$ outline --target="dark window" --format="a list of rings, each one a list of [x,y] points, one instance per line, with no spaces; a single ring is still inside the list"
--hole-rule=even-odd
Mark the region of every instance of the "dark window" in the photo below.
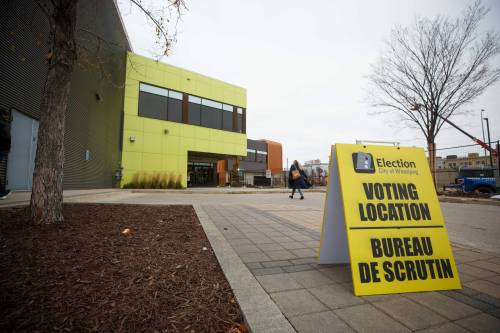
[[[139,116],[163,120],[167,120],[167,97],[154,94],[142,91],[140,91],[139,96],[139,105],[138,112]]]
[[[233,118],[232,120],[233,114],[233,106],[231,105],[223,104],[222,119],[222,129],[228,131],[232,131],[233,129]]]
[[[201,126],[217,129],[221,129],[222,121],[222,110],[203,105],[201,107]]]
[[[256,160],[256,151],[254,150],[248,150],[247,148],[247,155],[245,159],[246,161],[251,162],[255,162]]]
[[[236,131],[240,133],[244,132],[243,131],[243,115],[238,113],[237,116],[237,129]]]
[[[267,161],[267,155],[260,152],[258,153],[257,154],[257,162],[264,163]]]
[[[188,96],[188,123],[192,125],[200,125],[201,123],[201,98],[200,98],[193,96]]]
[[[177,99],[169,97],[168,100],[168,119],[169,121],[178,122],[182,122],[182,100]]]

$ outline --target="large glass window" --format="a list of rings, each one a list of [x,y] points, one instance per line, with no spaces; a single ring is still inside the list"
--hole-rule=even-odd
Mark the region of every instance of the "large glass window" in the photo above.
[[[139,116],[163,120],[167,120],[167,105],[168,99],[164,96],[158,95],[143,91],[140,91],[139,96],[139,101],[138,112]]]
[[[189,95],[191,96],[188,96],[188,123],[194,125],[200,125],[201,123],[201,98],[193,96]]]
[[[251,162],[255,162],[256,160],[256,150],[252,149],[247,149],[247,157],[246,155],[245,161]]]
[[[225,104],[223,104],[222,119],[222,129],[228,131],[232,131],[233,129],[233,118],[232,120],[233,114],[233,106]]]
[[[181,93],[174,91],[169,91],[168,106],[168,120],[171,121],[178,122],[182,122],[182,101],[183,97]]]
[[[195,125],[216,129],[243,133],[244,129],[244,110],[228,104],[224,104],[213,100],[201,98],[196,96],[188,95],[188,124]],[[139,103],[138,110],[139,116],[176,122],[183,122],[183,94],[179,92],[143,83],[139,84]],[[236,129],[233,125],[236,117]]]
[[[238,107],[237,110],[237,127],[236,131],[240,133],[243,133],[243,109]]]
[[[222,103],[221,103],[206,99],[202,99],[201,116],[201,126],[217,129],[222,129]]]
[[[263,151],[257,151],[257,162],[264,163],[268,162],[267,161],[267,152]]]
[[[144,83],[140,83],[139,88],[139,108],[138,112],[139,116],[163,120],[167,120],[177,122],[182,122],[182,93],[150,85]]]

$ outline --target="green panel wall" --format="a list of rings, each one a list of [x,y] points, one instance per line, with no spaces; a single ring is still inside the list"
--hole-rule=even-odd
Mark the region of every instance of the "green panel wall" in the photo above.
[[[183,187],[186,185],[188,151],[241,156],[246,156],[246,135],[238,133],[160,120],[138,117],[138,110],[139,82],[147,83],[246,108],[246,90],[242,88],[186,70],[149,59],[132,53],[128,53],[124,100],[122,163],[123,173],[122,186],[130,181],[134,174],[138,172],[166,172],[181,175]]]

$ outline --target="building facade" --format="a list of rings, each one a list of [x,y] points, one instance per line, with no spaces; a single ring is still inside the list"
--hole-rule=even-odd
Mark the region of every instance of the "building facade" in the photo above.
[[[68,107],[66,116],[65,139],[64,189],[83,188],[100,188],[119,186],[116,174],[121,162],[120,148],[121,128],[120,128],[124,97],[123,89],[126,59],[126,51],[131,49],[114,0],[105,1],[82,1],[78,2],[76,34],[79,57],[72,74]],[[11,125],[11,139],[12,143],[7,165],[0,168],[6,170],[1,176],[6,177],[7,187],[13,190],[30,190],[36,152],[40,107],[48,66],[48,51],[47,42],[49,29],[47,19],[33,0],[8,0],[3,2],[0,15],[0,107],[11,111],[13,118]],[[106,41],[106,45],[99,45],[99,40],[94,36],[99,36]]]
[[[130,53],[128,53],[125,86],[122,149],[122,187],[129,183],[140,174],[144,176],[163,173],[181,183],[182,187],[191,186],[215,186],[217,182],[217,161],[246,155],[247,143],[246,134],[246,89],[236,86],[186,70]]]

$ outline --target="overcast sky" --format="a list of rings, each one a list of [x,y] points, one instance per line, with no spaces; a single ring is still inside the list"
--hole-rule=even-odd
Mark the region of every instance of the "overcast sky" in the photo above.
[[[329,1],[186,0],[188,9],[178,27],[178,41],[171,55],[161,61],[247,88],[247,136],[252,139],[268,139],[281,142],[284,150],[284,158],[306,160],[317,158],[327,162],[330,145],[336,143],[354,143],[356,139],[367,140],[396,141],[404,145],[425,146],[421,132],[402,125],[397,114],[373,115],[374,109],[366,102],[367,76],[370,72],[370,64],[374,63],[383,50],[383,43],[395,25],[409,25],[416,16],[432,17],[438,15],[456,16],[473,1],[464,0],[374,1]],[[489,119],[492,139],[500,139],[500,86],[498,82],[465,109],[474,111],[468,116],[457,116],[452,120],[475,136],[482,138],[479,110],[484,108]],[[122,0],[120,4],[125,24],[135,53],[151,57],[157,51],[151,26],[140,12],[133,9]],[[472,144],[467,137],[450,127],[443,127],[437,138],[437,146],[441,147]],[[500,30],[500,0],[482,1],[492,9],[481,27],[485,30],[492,29]],[[500,68],[500,57],[496,57],[493,64]]]

